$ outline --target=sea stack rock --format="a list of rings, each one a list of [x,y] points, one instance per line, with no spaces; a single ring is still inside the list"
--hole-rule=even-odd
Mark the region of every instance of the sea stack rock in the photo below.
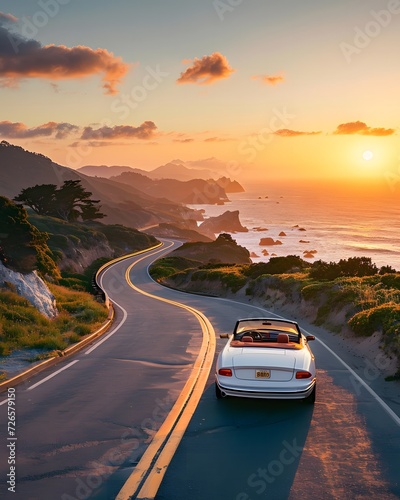
[[[267,246],[278,245],[282,245],[282,242],[279,240],[273,240],[275,239],[268,237],[264,237],[266,238],[261,238],[259,244],[261,246]]]
[[[238,210],[234,211],[227,211],[222,214],[218,216],[208,218],[204,222],[200,224],[199,229],[202,232],[206,231],[207,233],[211,232],[215,234],[220,233],[226,232],[230,233],[243,232],[248,232],[248,229],[241,224],[239,218],[239,211]]]

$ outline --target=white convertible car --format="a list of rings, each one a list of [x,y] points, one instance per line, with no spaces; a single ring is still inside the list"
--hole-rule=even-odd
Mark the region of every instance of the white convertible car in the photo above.
[[[218,356],[216,367],[216,379],[215,386],[217,399],[229,396],[272,399],[301,399],[309,403],[314,403],[316,394],[316,369],[314,356],[307,342],[316,339],[313,335],[304,335],[296,322],[287,320],[264,318],[248,318],[237,321],[233,334],[221,334],[220,338],[228,338],[228,342]]]

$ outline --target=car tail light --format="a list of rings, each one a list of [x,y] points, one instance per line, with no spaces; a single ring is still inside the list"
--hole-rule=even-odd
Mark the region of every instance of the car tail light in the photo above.
[[[232,376],[232,370],[228,368],[222,368],[218,370],[219,375],[230,377]]]
[[[306,371],[298,371],[296,374],[296,379],[306,379],[312,377],[312,374],[310,372]]]

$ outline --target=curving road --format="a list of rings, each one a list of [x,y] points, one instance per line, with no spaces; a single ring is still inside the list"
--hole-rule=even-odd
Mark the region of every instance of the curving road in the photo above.
[[[140,261],[130,272],[130,278],[136,287],[150,294],[189,305],[205,314],[218,333],[231,330],[237,318],[262,313],[251,304],[185,294],[161,287],[149,279],[146,269],[150,262],[169,249],[165,248],[116,263],[103,274],[102,283],[116,307],[116,323],[112,331],[90,347],[53,368],[16,387],[16,439],[17,493],[7,493],[8,460],[10,453],[7,443],[7,404],[4,398],[0,401],[0,496],[26,500],[33,499],[114,499],[169,412],[186,382],[202,342],[202,330],[198,319],[186,310],[154,299],[132,288],[125,279],[126,270],[134,261]],[[200,402],[167,471],[156,498],[160,500],[275,499],[400,498],[398,471],[400,440],[399,398],[379,397],[369,388],[378,384],[379,372],[372,377],[373,369],[336,346],[326,347],[330,339],[313,330],[319,338],[312,346],[318,363],[318,396],[314,408],[295,402],[276,402],[228,399],[217,401],[214,396],[212,372]],[[217,339],[217,353],[225,341]]]
[[[15,439],[9,440],[7,425],[7,401],[2,393],[0,401],[0,495],[11,495],[16,499],[52,499],[114,498],[172,407],[190,373],[202,340],[202,329],[196,317],[184,309],[154,300],[132,289],[125,279],[125,271],[133,262],[141,260],[143,256],[137,256],[119,262],[107,269],[101,279],[116,308],[116,323],[111,331],[94,344],[48,370],[16,387],[16,422]],[[7,475],[10,471],[8,444],[16,442],[16,493],[8,492]],[[149,262],[169,249],[149,251],[147,258],[138,265],[136,284],[148,279],[146,270]]]

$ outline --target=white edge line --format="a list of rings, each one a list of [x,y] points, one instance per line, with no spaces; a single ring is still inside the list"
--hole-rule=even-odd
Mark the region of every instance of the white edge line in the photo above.
[[[317,338],[315,339],[321,344],[342,364],[357,380],[371,395],[382,407],[395,422],[396,424],[400,426],[400,418],[381,398],[353,369],[344,361],[330,348],[322,341]],[[311,334],[309,333],[303,328],[306,333]]]
[[[86,351],[85,350],[84,355],[88,355],[98,347],[104,342],[107,340],[121,328],[125,322],[127,317],[127,313],[125,309],[117,303],[115,301],[111,301],[114,302],[112,303],[118,306],[123,312],[123,318],[118,326],[109,333],[107,335],[97,342],[91,347]]]
[[[110,299],[113,304],[120,308],[123,312],[123,317],[120,323],[110,332],[104,337],[83,353],[84,355],[88,355],[114,334],[122,327],[126,320],[128,315],[127,311],[120,305],[116,302],[114,300]],[[121,262],[116,262],[105,269],[103,273],[100,278],[100,283],[102,289],[103,287],[103,278],[106,273],[110,269],[115,265]]]
[[[26,389],[29,391],[33,389],[52,378],[57,375],[61,372],[65,370],[79,361],[80,360],[74,360],[62,368],[33,385]]]

